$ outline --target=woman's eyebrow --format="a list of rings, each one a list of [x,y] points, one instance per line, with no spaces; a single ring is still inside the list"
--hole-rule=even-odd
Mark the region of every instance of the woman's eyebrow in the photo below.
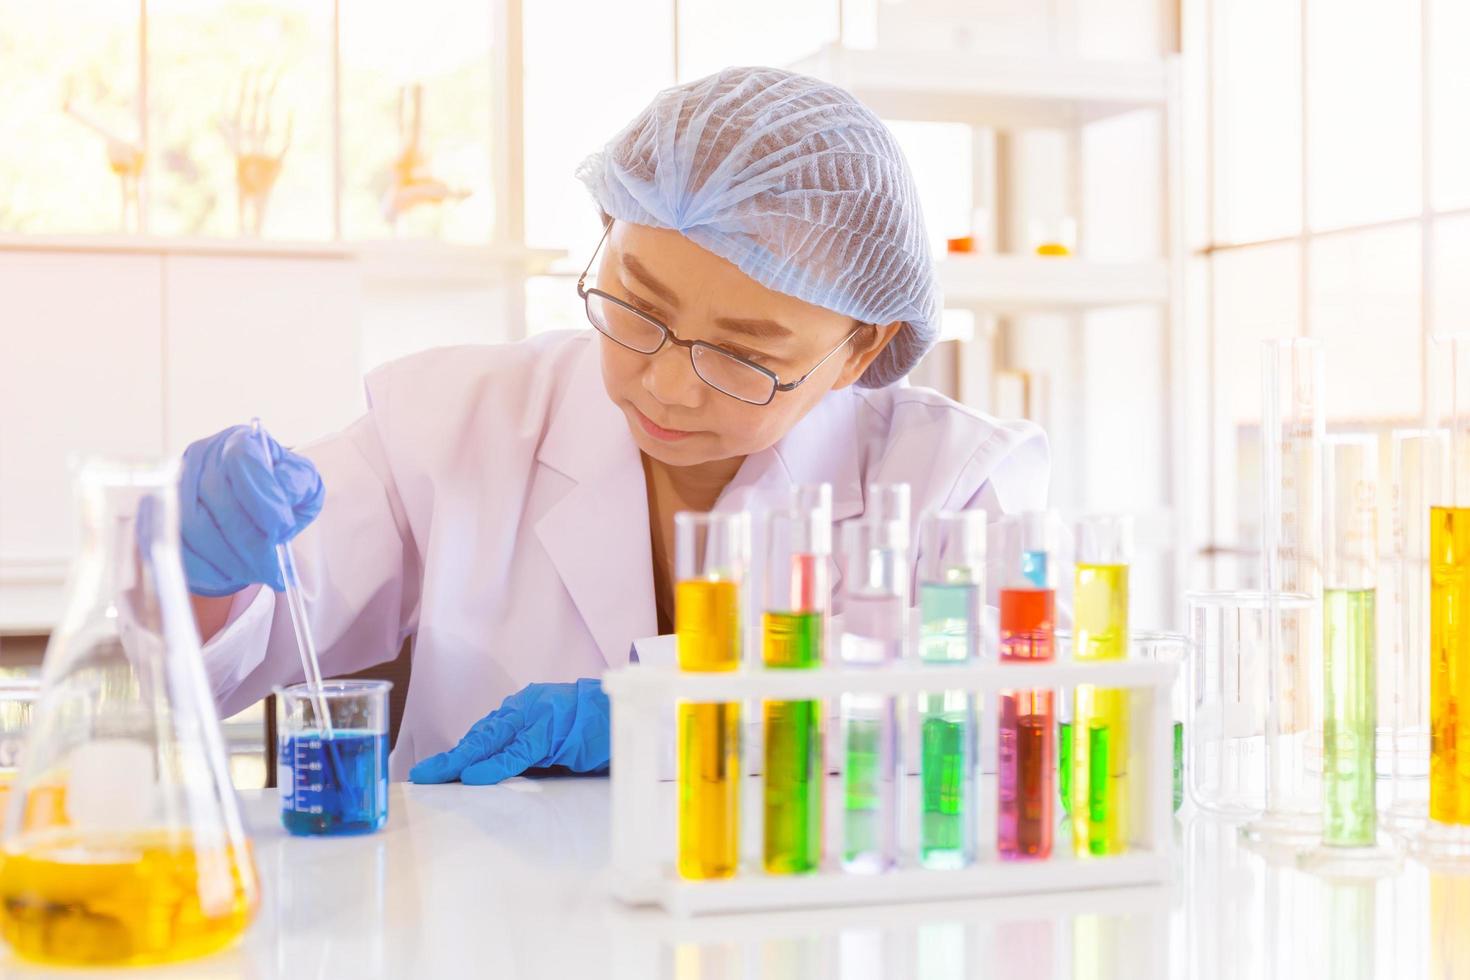
[[[633,255],[623,254],[621,258],[621,265],[657,297],[676,309],[679,305],[678,297],[670,288],[662,283],[655,277]]]
[[[744,334],[761,339],[780,340],[793,336],[793,331],[780,323],[769,319],[751,318],[717,318],[714,325],[731,332]],[[674,291],[660,281],[633,255],[625,254],[620,257],[622,266],[648,290],[676,310],[679,305],[678,298]]]
[[[765,319],[727,318],[716,318],[714,322],[716,326],[729,331],[746,334],[761,339],[779,340],[789,338],[793,333],[790,329],[776,321]]]

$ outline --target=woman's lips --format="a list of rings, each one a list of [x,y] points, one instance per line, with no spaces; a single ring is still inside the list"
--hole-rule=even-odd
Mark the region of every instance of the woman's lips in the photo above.
[[[635,413],[641,425],[650,436],[661,441],[672,442],[681,440],[695,434],[688,431],[663,428],[652,421],[639,410],[634,408]]]

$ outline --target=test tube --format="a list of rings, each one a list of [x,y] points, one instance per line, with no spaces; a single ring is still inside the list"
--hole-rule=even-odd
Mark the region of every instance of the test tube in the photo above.
[[[1267,607],[1266,792],[1264,813],[1242,830],[1246,840],[1269,846],[1302,847],[1320,840],[1321,820],[1321,555],[1322,445],[1325,432],[1325,362],[1321,342],[1296,338],[1264,342],[1262,350],[1262,398],[1263,577]],[[1294,612],[1283,612],[1280,595],[1307,594],[1315,605],[1305,622]]]
[[[765,669],[814,669],[823,662],[830,593],[828,570],[831,530],[830,511],[817,507],[775,511],[768,515],[762,545],[764,552],[764,597],[762,623],[762,659]],[[762,702],[764,756],[763,865],[771,874],[797,874],[818,870],[822,855],[823,747],[821,733],[821,703],[820,699]]]
[[[726,672],[738,669],[741,653],[741,591],[749,550],[749,518],[745,513],[706,513],[680,512],[675,515],[675,628],[679,669],[698,672]],[[686,880],[733,877],[739,865],[740,703],[697,703],[678,705],[678,872]]]
[[[1080,856],[1117,854],[1126,850],[1128,833],[1126,780],[1128,755],[1128,690],[1084,684],[1075,688],[1071,754],[1071,815],[1074,850]],[[1081,519],[1077,525],[1074,599],[1073,658],[1081,662],[1125,659],[1128,645],[1128,576],[1132,545],[1132,524],[1128,516],[1096,515]]]
[[[1394,501],[1394,546],[1397,563],[1397,598],[1393,658],[1384,676],[1390,689],[1380,703],[1387,705],[1389,738],[1388,766],[1391,803],[1383,813],[1385,824],[1397,829],[1417,828],[1427,817],[1430,740],[1429,695],[1430,608],[1429,537],[1432,489],[1445,474],[1449,443],[1445,430],[1410,429],[1393,431]]]
[[[909,488],[907,484],[869,486],[863,518],[844,525],[844,583],[843,628],[838,653],[845,666],[888,667],[906,658],[911,568],[909,553]],[[896,801],[897,739],[896,700],[888,695],[844,694],[841,699],[842,736],[844,756],[843,865],[846,870],[869,873],[885,870],[897,861],[897,812]]]
[[[1433,338],[1431,389],[1435,425],[1447,431],[1449,457],[1443,478],[1432,486],[1429,539],[1430,579],[1430,639],[1429,662],[1431,748],[1429,766],[1428,825],[1409,843],[1416,856],[1432,863],[1470,864],[1470,722],[1470,608],[1470,335],[1443,335]]]
[[[1187,665],[1188,637],[1181,633],[1158,631],[1131,631],[1131,644],[1139,659],[1157,662],[1174,663],[1180,670],[1170,694],[1172,761],[1172,809],[1177,813],[1181,808],[1185,794],[1184,753],[1184,718],[1188,684]]]
[[[1323,843],[1330,847],[1368,847],[1376,840],[1376,598],[1378,555],[1377,527],[1378,439],[1371,435],[1342,435],[1327,438],[1324,453],[1324,672]]]
[[[1057,750],[1058,754],[1057,778],[1058,784],[1058,800],[1065,818],[1070,822],[1071,814],[1072,775],[1074,767],[1072,758],[1073,738],[1073,712],[1074,700],[1070,688],[1063,686],[1056,690],[1056,710],[1058,722]],[[1071,632],[1058,630],[1055,634],[1055,658],[1064,661],[1071,660]]]
[[[1000,692],[998,728],[998,852],[1003,859],[1046,858],[1052,850],[1055,793],[1055,743],[1054,690],[1048,689],[1005,689]],[[1007,522],[1008,545],[1005,554],[999,598],[1000,661],[1020,663],[1052,661],[1054,654],[1055,597],[1055,517],[1047,511],[1021,514]]]
[[[968,866],[975,858],[977,818],[975,779],[977,734],[976,697],[967,691],[957,689],[936,693],[923,693],[917,696],[921,746],[919,848],[920,863],[929,868],[950,869]],[[921,617],[920,661],[926,668],[973,664],[981,654],[985,581],[986,543],[986,516],[983,511],[926,512],[920,526],[919,604]]]

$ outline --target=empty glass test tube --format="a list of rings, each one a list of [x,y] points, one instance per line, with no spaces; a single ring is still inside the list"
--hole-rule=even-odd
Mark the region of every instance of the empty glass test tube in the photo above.
[[[845,666],[882,668],[906,659],[911,565],[909,543],[909,486],[902,484],[869,486],[863,517],[843,526],[843,628],[839,643],[839,657]],[[888,695],[848,693],[840,701],[843,754],[843,866],[848,871],[877,872],[895,865],[897,857],[897,794],[898,740],[896,699]]]

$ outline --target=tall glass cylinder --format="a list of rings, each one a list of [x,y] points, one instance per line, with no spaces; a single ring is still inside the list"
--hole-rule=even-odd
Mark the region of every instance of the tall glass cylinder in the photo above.
[[[1389,685],[1388,697],[1379,701],[1388,706],[1388,716],[1380,719],[1380,726],[1387,725],[1389,740],[1387,759],[1390,781],[1391,802],[1383,817],[1391,827],[1407,829],[1421,825],[1428,815],[1428,779],[1430,748],[1429,679],[1430,623],[1430,511],[1436,485],[1447,473],[1448,433],[1442,430],[1410,429],[1393,432],[1393,539],[1397,590],[1391,664],[1380,674]]]
[[[906,658],[911,567],[909,543],[909,486],[901,484],[869,486],[863,518],[844,525],[843,629],[839,644],[839,658],[848,666],[885,667]],[[897,858],[897,737],[896,700],[890,696],[848,693],[840,699],[844,753],[843,865],[848,871],[877,872],[892,866]]]
[[[1422,858],[1436,862],[1470,863],[1470,335],[1435,336],[1430,360],[1432,409],[1436,426],[1448,432],[1449,458],[1444,477],[1432,487],[1429,538],[1430,602],[1429,680],[1431,745],[1429,768],[1429,821],[1423,832],[1411,842],[1411,848]]]
[[[726,672],[738,669],[741,657],[741,590],[749,554],[749,517],[744,513],[679,513],[675,514],[675,630],[680,670],[700,672]],[[686,879],[726,878],[735,874],[739,864],[741,704],[697,702],[678,705],[678,871]]]
[[[1321,824],[1321,644],[1320,611],[1316,609],[1304,624],[1299,616],[1284,614],[1275,598],[1285,593],[1308,595],[1321,605],[1321,564],[1322,445],[1325,434],[1325,360],[1321,342],[1295,338],[1264,343],[1262,353],[1262,544],[1262,575],[1268,606],[1266,763],[1267,767],[1265,813],[1243,829],[1248,840],[1291,847],[1305,846],[1319,839]]]
[[[764,554],[764,595],[762,623],[762,659],[765,669],[814,669],[823,663],[830,598],[828,565],[831,549],[831,513],[821,507],[775,511],[767,517],[762,543]],[[821,700],[762,702],[764,756],[763,863],[767,873],[790,874],[817,871],[822,857],[823,744]]]
[[[1004,860],[1049,857],[1053,842],[1056,765],[1054,701],[1052,688],[1001,690],[999,700],[998,739],[998,852]],[[1000,661],[1016,663],[1049,662],[1054,658],[1056,554],[1056,518],[1047,511],[1021,514],[1007,522],[999,602]]]
[[[977,711],[975,695],[957,689],[919,695],[917,706],[921,741],[919,855],[925,867],[949,869],[967,866],[974,861],[978,820],[975,783],[977,740]],[[920,660],[925,668],[972,664],[980,658],[985,585],[986,525],[982,511],[926,512],[920,526],[919,604],[921,617]]]
[[[1376,840],[1376,606],[1378,563],[1377,515],[1378,439],[1371,435],[1329,436],[1324,451],[1324,618],[1323,843],[1330,847],[1367,847]]]
[[[1072,728],[1070,812],[1074,850],[1080,856],[1117,854],[1126,850],[1128,836],[1127,793],[1128,731],[1127,690],[1080,685],[1075,690]],[[1097,515],[1083,518],[1077,525],[1074,594],[1073,657],[1080,662],[1125,659],[1128,645],[1128,577],[1132,546],[1132,521],[1124,515]]]

